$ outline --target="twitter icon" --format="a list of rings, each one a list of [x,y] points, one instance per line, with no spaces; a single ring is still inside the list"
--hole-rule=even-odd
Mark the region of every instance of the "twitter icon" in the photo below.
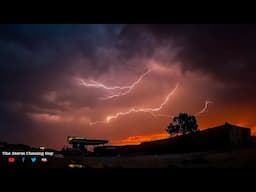
[[[35,163],[36,161],[36,157],[32,157],[31,159],[32,163]]]

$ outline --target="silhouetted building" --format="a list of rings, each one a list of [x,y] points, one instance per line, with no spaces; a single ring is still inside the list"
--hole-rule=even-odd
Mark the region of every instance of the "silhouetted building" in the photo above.
[[[69,136],[68,139],[68,143],[71,144],[73,149],[80,149],[82,151],[86,151],[87,153],[87,146],[90,146],[103,145],[109,142],[106,140],[87,139],[83,137],[73,137]]]
[[[251,135],[250,128],[240,127],[226,123],[223,125],[190,134],[159,140],[147,142],[144,142],[139,145],[113,146],[96,147],[95,152],[102,155],[135,155],[156,154],[179,153],[183,153],[204,151],[227,150],[248,147],[251,145]]]

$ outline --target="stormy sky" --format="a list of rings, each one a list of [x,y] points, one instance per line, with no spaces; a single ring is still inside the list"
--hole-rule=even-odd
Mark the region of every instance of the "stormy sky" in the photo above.
[[[37,146],[43,145],[55,148],[60,148],[67,144],[66,139],[68,135],[77,135],[89,138],[100,138],[107,139],[113,144],[137,143],[144,140],[157,139],[166,137],[165,129],[172,117],[180,112],[187,112],[195,115],[203,109],[206,101],[213,101],[208,106],[207,110],[197,116],[198,123],[201,130],[227,122],[252,128],[252,132],[256,131],[256,121],[254,115],[256,111],[256,91],[255,87],[256,77],[256,25],[214,24],[142,24],[138,25],[112,24],[99,25],[85,24],[81,25],[75,24],[70,25],[51,24],[47,25],[39,24],[17,25],[11,25],[0,25],[0,140],[12,143],[22,143]]]

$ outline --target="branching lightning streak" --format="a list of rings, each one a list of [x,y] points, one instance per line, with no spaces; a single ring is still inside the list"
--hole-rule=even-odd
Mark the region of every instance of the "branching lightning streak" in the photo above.
[[[110,94],[112,95],[105,97],[100,97],[101,100],[106,100],[111,99],[115,97],[118,97],[123,96],[128,94],[133,90],[135,86],[139,84],[144,77],[149,73],[152,71],[150,70],[147,71],[138,78],[140,79],[138,79],[130,85],[126,86],[108,86],[103,84],[103,83],[92,80],[91,80],[88,82],[84,81],[83,79],[79,79],[80,83],[84,86],[87,87],[102,88],[102,89],[115,91],[116,90],[126,90],[125,92],[113,93]]]
[[[90,87],[101,88],[108,90],[123,89],[127,89],[131,86],[122,86],[124,87],[116,86],[111,86],[113,87],[107,86],[101,83],[94,80],[89,80],[89,82],[84,81],[83,79],[79,79],[80,83],[86,87]],[[90,82],[92,83],[89,83]]]
[[[132,108],[125,112],[119,112],[114,115],[110,115],[106,117],[104,121],[101,121],[91,122],[88,124],[93,125],[99,123],[109,123],[111,120],[119,118],[121,116],[127,115],[131,113],[133,113],[144,112],[149,113],[154,116],[158,116],[152,113],[155,112],[159,111],[166,105],[170,98],[176,91],[178,87],[178,84],[176,84],[175,88],[166,96],[165,100],[161,103],[159,107],[155,108],[142,108],[140,109]],[[160,115],[162,114],[157,114]],[[170,115],[169,117],[171,117]]]
[[[134,82],[134,83],[129,86],[120,87],[123,89],[128,89],[128,90],[122,93],[114,94],[107,97],[99,98],[102,100],[112,99],[112,98],[126,95],[130,93],[136,85],[140,83],[143,78],[149,73],[152,71],[150,70],[148,70],[148,71],[141,75],[139,79]]]
[[[195,116],[197,116],[203,113],[207,112],[208,106],[210,104],[214,102],[206,100],[205,103],[205,104],[202,110],[195,114]]]
[[[197,116],[203,113],[206,113],[208,110],[208,105],[214,102],[206,100],[205,103],[205,104],[202,110],[195,114],[195,116]],[[157,117],[167,117],[172,118],[175,117],[167,114],[156,114],[152,113],[151,112],[152,116]]]

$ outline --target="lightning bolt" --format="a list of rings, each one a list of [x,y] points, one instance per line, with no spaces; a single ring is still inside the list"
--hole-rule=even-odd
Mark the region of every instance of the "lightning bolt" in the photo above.
[[[152,112],[157,112],[159,111],[166,105],[170,98],[176,91],[178,87],[178,84],[176,84],[175,88],[171,91],[169,93],[165,98],[165,100],[161,103],[159,107],[153,108],[139,108],[141,109],[132,108],[125,112],[119,112],[114,115],[110,115],[106,117],[104,121],[101,121],[91,122],[88,124],[93,125],[99,123],[108,123],[112,120],[119,118],[120,116],[124,116],[133,113],[144,112],[149,113],[154,116],[160,116],[164,114],[159,114],[157,115]],[[166,116],[168,115],[163,115]],[[171,117],[170,115],[169,117]]]
[[[144,73],[134,82],[130,85],[126,86],[108,86],[103,84],[103,83],[95,81],[96,80],[91,80],[88,82],[87,80],[87,82],[82,79],[79,78],[78,81],[79,79],[80,84],[86,87],[90,87],[99,88],[107,90],[115,91],[116,90],[122,91],[125,90],[124,92],[115,93],[111,93],[111,95],[106,97],[101,97],[98,99],[102,100],[106,100],[111,99],[117,97],[123,96],[129,94],[142,80],[146,75],[152,71],[153,70],[149,70]]]
[[[94,80],[89,80],[89,82],[87,82],[82,79],[78,79],[83,86],[88,87],[102,88],[108,90],[123,89],[128,89],[131,87],[129,86],[124,86],[122,87],[118,86],[114,86],[110,87],[112,86],[107,86],[101,83]],[[92,83],[89,83],[90,82]]]
[[[202,110],[195,114],[195,116],[197,116],[208,111],[208,105],[214,102],[206,100],[205,103],[205,104]],[[156,114],[152,113],[151,112],[152,116],[157,117],[165,117],[172,118],[175,117],[167,114]]]
[[[197,116],[203,113],[207,112],[208,106],[210,104],[214,102],[206,100],[205,103],[205,104],[202,110],[195,114],[195,116]]]
[[[144,108],[140,109],[132,108],[125,112],[119,112],[114,115],[110,115],[105,118],[105,120],[101,121],[89,122],[90,127],[92,125],[94,125],[100,123],[109,123],[111,120],[119,118],[121,116],[127,115],[131,113],[135,113],[142,112],[150,113],[153,117],[164,117],[173,118],[174,116],[166,114],[162,114],[160,113],[156,114],[153,112],[157,112],[161,110],[167,103],[169,99],[176,91],[178,87],[178,84],[176,84],[176,87],[168,94],[163,102],[159,107],[155,108]],[[197,116],[203,113],[207,112],[209,103],[210,104],[214,102],[210,101],[206,100],[205,103],[205,104],[202,110],[195,114],[195,116]]]

